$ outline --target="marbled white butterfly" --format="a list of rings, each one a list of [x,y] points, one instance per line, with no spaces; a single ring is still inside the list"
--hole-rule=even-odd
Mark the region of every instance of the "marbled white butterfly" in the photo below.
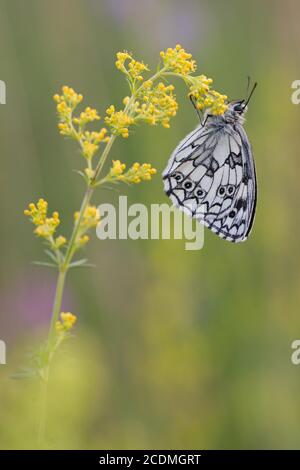
[[[163,173],[164,189],[174,205],[196,219],[221,237],[232,242],[241,242],[246,240],[250,232],[254,219],[257,195],[257,190],[255,166],[250,143],[243,127],[245,113],[251,96],[257,84],[255,84],[247,100],[242,100],[230,102],[225,113],[220,116],[206,114],[202,122],[197,128],[181,141],[172,154],[166,168]]]

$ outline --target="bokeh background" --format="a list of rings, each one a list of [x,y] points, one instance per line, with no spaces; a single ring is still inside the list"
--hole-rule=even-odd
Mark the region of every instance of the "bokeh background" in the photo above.
[[[55,106],[51,96],[66,83],[85,95],[85,103],[97,107],[101,115],[110,103],[119,106],[127,91],[124,76],[114,68],[115,52],[126,48],[154,68],[161,50],[180,42],[197,60],[199,72],[214,78],[216,89],[235,99],[244,97],[248,74],[260,84],[250,105],[246,126],[255,154],[259,187],[257,215],[252,236],[245,244],[228,244],[206,230],[203,251],[184,251],[184,241],[99,241],[95,236],[85,252],[96,268],[72,270],[68,278],[63,308],[79,315],[76,335],[56,361],[49,392],[48,447],[61,449],[200,448],[300,448],[300,367],[291,364],[291,342],[300,337],[299,170],[299,134],[300,108],[291,103],[291,82],[299,78],[300,6],[297,1],[182,0],[0,0],[0,78],[7,84],[7,104],[0,106],[1,197],[0,292],[0,338],[7,342],[7,366],[0,365],[0,448],[36,448],[36,435],[38,384],[30,381],[14,381],[9,376],[26,361],[30,347],[40,341],[49,320],[55,285],[55,272],[30,264],[43,257],[40,240],[35,239],[22,211],[29,201],[45,196],[52,210],[58,209],[63,219],[62,232],[67,235],[84,189],[81,179],[72,170],[82,164],[75,145],[58,136]],[[170,129],[138,127],[130,139],[116,142],[111,156],[128,162],[149,162],[161,172],[173,148],[198,122],[182,84],[177,83],[177,94],[181,108]],[[124,189],[131,203],[166,202],[159,174],[149,183]],[[102,190],[95,195],[94,203],[116,202],[120,194]]]

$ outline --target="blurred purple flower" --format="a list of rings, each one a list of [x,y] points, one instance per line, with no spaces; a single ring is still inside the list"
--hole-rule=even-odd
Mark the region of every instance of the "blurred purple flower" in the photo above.
[[[25,334],[33,329],[48,325],[51,317],[52,305],[56,283],[56,277],[53,270],[53,274],[45,269],[38,272],[34,268],[2,288],[0,292],[1,303],[0,322],[0,336],[5,339],[15,337],[21,334]],[[71,294],[66,289],[63,301],[62,310],[72,310],[74,304]]]
[[[146,46],[148,44],[161,48],[171,47],[177,43],[181,43],[186,48],[198,45],[201,40],[203,48],[211,40],[214,34],[215,27],[213,19],[214,17],[209,8],[208,4],[192,1],[187,4],[178,0],[166,1],[162,3],[161,0],[153,0],[150,2],[142,2],[139,0],[107,0],[103,2],[92,0],[92,5],[96,14],[103,15],[103,8],[105,5],[107,12],[119,23],[120,31],[128,31],[129,40],[132,34],[137,34],[142,36]]]

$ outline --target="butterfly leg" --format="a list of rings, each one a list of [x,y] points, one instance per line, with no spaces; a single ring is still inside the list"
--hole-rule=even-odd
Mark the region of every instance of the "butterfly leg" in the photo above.
[[[195,98],[191,95],[189,97],[192,104],[196,112],[200,122],[201,122],[203,118],[203,114],[198,108],[196,104],[196,102]]]

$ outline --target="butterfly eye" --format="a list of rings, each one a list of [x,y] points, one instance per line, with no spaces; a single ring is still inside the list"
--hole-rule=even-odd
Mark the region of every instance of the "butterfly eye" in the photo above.
[[[205,194],[203,189],[199,188],[195,191],[195,195],[200,198],[202,198],[204,195]]]
[[[187,180],[183,185],[183,187],[185,190],[192,191],[194,189],[195,183],[189,180]]]
[[[180,183],[183,179],[183,175],[180,173],[174,173],[173,176],[178,183]]]
[[[224,186],[220,186],[218,190],[218,195],[222,197],[223,195],[224,197],[225,192],[225,188]]]
[[[238,102],[233,106],[234,111],[238,112],[239,113],[243,113],[245,109],[245,104],[244,100],[242,100]]]
[[[243,108],[240,104],[239,106],[235,106],[234,110],[239,113],[242,113],[244,109],[244,106]]]
[[[229,185],[227,188],[227,193],[228,195],[232,195],[234,193],[235,187],[233,185]]]

